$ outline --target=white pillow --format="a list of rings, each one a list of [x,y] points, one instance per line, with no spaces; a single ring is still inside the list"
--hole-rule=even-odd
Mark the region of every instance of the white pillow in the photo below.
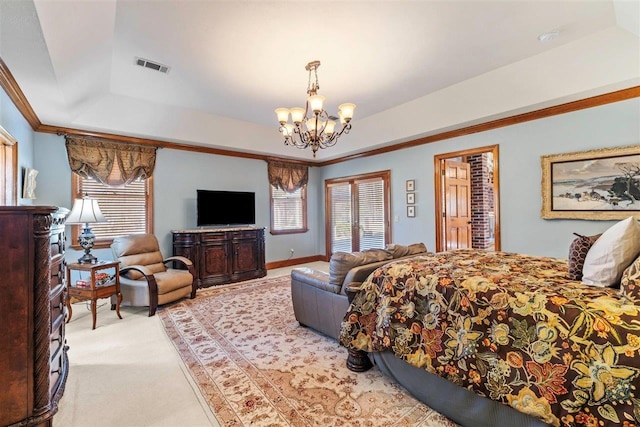
[[[640,253],[640,223],[632,216],[613,225],[600,236],[589,250],[586,256],[583,268],[583,283],[600,287],[615,286],[619,284],[623,272],[635,259]]]

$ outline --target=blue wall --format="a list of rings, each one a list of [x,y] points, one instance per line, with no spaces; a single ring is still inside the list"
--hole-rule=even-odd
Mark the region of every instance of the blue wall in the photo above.
[[[270,216],[269,187],[267,176],[267,165],[266,161],[214,155],[169,149],[158,149],[154,177],[154,232],[160,242],[163,253],[168,256],[172,253],[171,230],[196,228],[195,198],[197,189],[251,191],[256,193],[256,225],[266,228],[266,262],[288,259],[292,247],[295,251],[295,258],[316,255],[319,214],[323,210],[318,208],[317,185],[310,185],[308,191],[308,219],[310,231],[306,233],[274,236],[269,233]],[[63,137],[50,134],[35,133],[35,162],[39,170],[38,187],[48,203],[71,208],[71,176]],[[112,258],[109,250],[97,250],[95,254],[102,259]],[[310,182],[318,182],[318,168],[310,168]]]
[[[38,200],[24,199],[21,198],[24,172],[24,168],[34,168],[34,160],[33,147],[34,133],[30,125],[17,109],[4,90],[0,90],[0,125],[18,141],[18,170],[17,201],[19,205],[44,204],[39,200],[43,193],[40,188],[36,188],[35,193]]]
[[[608,147],[640,144],[640,98],[620,102],[384,154],[340,163],[320,168],[311,167],[308,191],[309,233],[275,236],[269,235],[269,187],[267,181],[266,162],[262,161],[168,149],[159,149],[155,175],[155,231],[166,254],[171,254],[171,230],[193,228],[195,224],[195,190],[199,188],[256,191],[257,223],[267,229],[266,253],[267,263],[287,259],[291,248],[295,249],[295,258],[324,254],[324,179],[390,169],[392,182],[392,213],[393,241],[400,243],[425,242],[430,249],[435,248],[435,233],[433,155],[482,146],[499,145],[500,194],[502,250],[550,256],[566,257],[573,232],[588,234],[601,232],[610,225],[610,221],[546,220],[540,219],[541,199],[540,187],[541,177],[540,156]],[[32,167],[39,170],[36,203],[71,207],[71,178],[63,138],[57,135],[34,133],[4,92],[0,91],[0,124],[19,140],[19,167]],[[416,179],[417,217],[407,219],[404,184],[407,179]],[[101,258],[110,258],[109,250],[97,252]],[[29,200],[18,200],[23,205]]]
[[[567,258],[573,232],[592,234],[602,231],[611,225],[611,221],[541,220],[541,173],[540,156],[600,148],[640,144],[640,98],[625,101],[465,136],[371,157],[362,158],[321,168],[321,180],[381,170],[391,169],[392,183],[392,234],[395,242],[404,244],[423,241],[431,251],[435,249],[435,236],[434,155],[442,154],[470,148],[499,144],[500,207],[502,250],[507,251]],[[416,218],[406,218],[405,183],[409,179],[416,179]],[[318,252],[324,252],[324,240],[320,234]],[[324,206],[323,193],[318,206]],[[395,216],[399,217],[399,222],[393,222]]]

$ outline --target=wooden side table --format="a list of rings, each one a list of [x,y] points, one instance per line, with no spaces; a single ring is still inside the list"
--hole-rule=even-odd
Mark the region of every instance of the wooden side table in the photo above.
[[[100,261],[94,264],[67,263],[67,271],[68,289],[66,303],[68,311],[67,324],[71,320],[72,314],[72,310],[70,300],[73,297],[80,301],[90,300],[93,323],[93,329],[96,329],[97,305],[97,299],[102,298],[107,298],[113,295],[117,295],[117,302],[115,306],[116,313],[121,320],[122,318],[119,310],[122,299],[119,276],[119,261]],[[86,287],[80,286],[75,282],[71,280],[70,270],[90,272],[90,277],[86,282]],[[98,272],[99,271],[113,269],[116,274],[107,283],[103,283]]]

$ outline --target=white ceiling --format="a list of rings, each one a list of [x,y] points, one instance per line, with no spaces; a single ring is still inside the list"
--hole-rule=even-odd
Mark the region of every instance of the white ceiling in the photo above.
[[[332,2],[272,1],[0,0],[0,54],[43,124],[186,143],[310,159],[310,152],[282,147],[273,110],[278,107],[304,106],[308,74],[303,67],[311,60],[320,60],[319,76],[320,94],[327,96],[327,111],[334,115],[340,102],[357,103],[351,135],[341,138],[345,141],[358,133],[358,121],[373,117],[384,117],[385,111],[495,70],[615,29],[637,39],[640,34],[637,1],[339,1]],[[170,73],[163,74],[134,65],[137,56],[170,66]],[[554,30],[560,34],[553,42],[538,42],[538,34]],[[354,145],[353,151],[366,149],[366,142]],[[348,146],[335,152],[342,155],[350,153]]]

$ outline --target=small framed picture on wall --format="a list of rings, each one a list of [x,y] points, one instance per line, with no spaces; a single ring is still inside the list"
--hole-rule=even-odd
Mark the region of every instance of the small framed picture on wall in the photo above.
[[[415,191],[415,180],[411,179],[413,180],[407,180],[406,183],[406,191]]]
[[[407,206],[407,217],[415,217],[416,215],[416,213],[415,206]]]
[[[415,204],[415,193],[407,193],[406,196],[406,203],[409,204]]]

